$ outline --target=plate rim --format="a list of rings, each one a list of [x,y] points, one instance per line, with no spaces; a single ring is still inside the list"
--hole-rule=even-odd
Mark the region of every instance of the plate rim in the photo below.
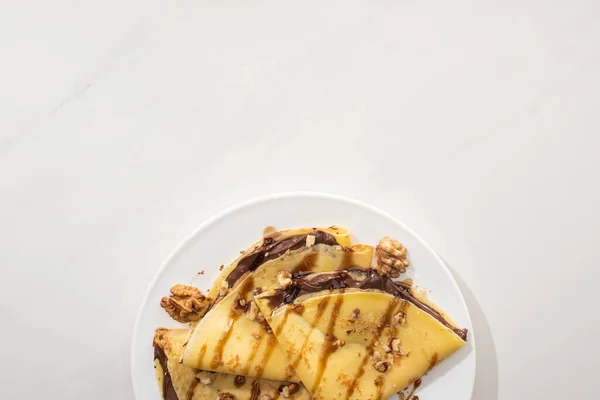
[[[334,200],[365,208],[386,218],[402,227],[427,249],[441,265],[451,284],[456,290],[465,309],[469,324],[471,328],[469,340],[471,344],[471,349],[473,353],[474,371],[471,381],[471,397],[474,391],[477,372],[476,340],[470,311],[461,289],[444,261],[430,245],[418,234],[404,223],[390,214],[372,205],[353,198],[341,195],[316,191],[288,191],[284,192],[278,192],[251,198],[228,207],[213,215],[201,223],[189,234],[182,239],[167,255],[147,287],[136,315],[131,336],[130,353],[130,376],[135,400],[140,400],[135,383],[135,377],[137,366],[134,355],[142,312],[148,302],[150,294],[158,282],[163,272],[176,256],[204,229],[240,209],[250,207],[256,204],[290,198],[312,198]]]

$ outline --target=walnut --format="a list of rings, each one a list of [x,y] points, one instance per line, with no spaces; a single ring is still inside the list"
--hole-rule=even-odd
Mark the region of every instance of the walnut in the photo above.
[[[202,384],[204,385],[208,385],[212,383],[212,373],[211,373],[207,371],[201,371],[196,375],[196,379]]]
[[[288,385],[280,385],[278,389],[278,392],[285,398],[287,398],[294,394],[298,392],[300,388],[299,384],[295,383],[292,383]]]
[[[220,285],[219,291],[219,295],[222,296],[226,296],[228,292],[229,286],[228,282],[225,280],[223,280]]]
[[[236,397],[232,394],[227,392],[223,392],[223,393],[218,394],[217,400],[236,400]]]
[[[392,325],[394,326],[399,325],[403,325],[406,319],[406,317],[405,313],[401,312],[397,312],[393,317]]]
[[[396,338],[392,340],[391,345],[393,351],[397,353],[399,353],[401,352],[400,345],[400,339]]]
[[[244,298],[239,298],[234,302],[233,311],[238,315],[240,315],[246,311],[247,307],[247,303]]]
[[[379,351],[374,351],[373,354],[373,358],[377,361],[381,360],[382,359],[382,355],[381,354]]]
[[[290,394],[294,394],[298,392],[300,388],[300,385],[296,383],[291,383],[288,387]]]
[[[405,272],[409,264],[407,258],[407,252],[405,247],[400,242],[388,237],[383,237],[376,247],[376,257],[377,261],[375,266],[373,268],[384,275],[388,275],[394,278],[398,277],[400,274]]]
[[[310,247],[314,245],[316,239],[314,235],[307,235],[306,238],[306,247]]]
[[[395,360],[394,359],[394,353],[393,353],[389,352],[391,353],[386,353],[386,355],[385,360],[391,365],[393,365]]]
[[[382,347],[383,349],[386,353],[389,353],[393,350],[390,348],[391,347],[385,344],[384,343]]]
[[[201,318],[200,313],[205,307],[206,297],[196,287],[177,284],[170,289],[171,294],[170,298],[164,297],[161,300],[160,304],[172,318],[179,322],[186,323],[197,321]]]
[[[340,347],[341,347],[345,346],[346,342],[343,340],[339,339],[335,341],[334,341],[333,345]]]
[[[250,304],[250,306],[246,314],[246,317],[250,320],[256,320],[256,318],[259,313],[260,312],[258,307],[254,301],[253,300]]]
[[[290,272],[286,271],[279,271],[277,277],[278,286],[284,289],[289,287],[292,283],[292,275]]]
[[[373,364],[374,368],[379,372],[383,372],[382,373],[387,371],[389,367],[389,365],[388,361],[385,361],[381,360],[383,361],[378,361]]]
[[[360,316],[360,310],[359,308],[355,308],[352,313],[351,316],[352,319],[358,319]]]
[[[273,332],[271,327],[268,324],[264,323],[262,325],[263,328],[267,334],[271,334]]]
[[[265,322],[265,318],[263,314],[259,311],[256,316],[256,320],[261,323]]]

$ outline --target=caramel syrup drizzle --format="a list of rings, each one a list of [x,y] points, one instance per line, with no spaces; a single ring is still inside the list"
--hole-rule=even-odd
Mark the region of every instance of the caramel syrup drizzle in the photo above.
[[[308,344],[310,337],[310,330],[312,330],[321,319],[330,299],[329,295],[328,297],[323,298],[319,304],[317,310],[314,321],[311,325],[309,332],[306,336],[298,355],[291,365],[293,369],[296,369],[300,362]]]
[[[333,307],[326,331],[327,335],[325,342],[322,348],[322,352],[316,374],[316,378],[310,392],[314,393],[319,386],[328,362],[330,355],[338,349],[330,339],[336,339],[331,337],[335,328],[335,324],[339,316],[339,312],[344,300],[343,295],[338,295]]]
[[[356,388],[359,380],[364,374],[366,365],[368,361],[370,356],[370,352],[373,350],[374,344],[378,339],[382,333],[385,326],[390,324],[392,320],[394,309],[399,299],[393,298],[388,304],[381,326],[377,328],[377,332],[369,344],[366,349],[366,353],[361,362],[361,365],[359,371],[353,380],[348,391],[346,395],[345,400],[349,400],[353,395]],[[406,303],[402,303],[402,308],[405,310],[408,305]],[[379,400],[381,397],[381,392],[378,387]],[[383,382],[380,386],[382,391]]]
[[[194,395],[195,390],[197,386],[199,383],[200,382],[195,379],[193,380],[192,380],[191,384],[187,391],[186,396],[186,400],[192,400]]]
[[[225,330],[223,331],[219,340],[215,348],[215,352],[210,366],[213,370],[222,363],[222,356],[223,350],[229,339],[231,335],[234,322],[239,318],[241,314],[238,314],[232,309],[229,314],[229,319],[225,326]],[[253,287],[253,277],[249,276],[242,284],[242,286],[239,292],[238,298],[245,298],[250,291]]]
[[[197,362],[197,366],[200,367],[205,355],[207,349],[207,345],[205,343],[201,348],[199,353]]]
[[[411,390],[411,391],[406,398],[406,400],[411,400],[417,388],[420,387],[421,383],[421,379],[419,378],[414,382],[413,387]]]

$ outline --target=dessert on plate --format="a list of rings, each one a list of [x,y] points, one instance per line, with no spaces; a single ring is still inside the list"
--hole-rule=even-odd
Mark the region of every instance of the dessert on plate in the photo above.
[[[352,243],[348,229],[333,226],[328,228],[311,228],[271,232],[224,269],[206,296],[193,286],[175,285],[171,290],[171,296],[162,299],[161,305],[177,322],[190,323],[187,329],[157,329],[154,336],[155,366],[160,390],[164,400],[234,399],[267,400],[279,398],[334,400],[370,400],[385,399],[406,388],[464,345],[467,339],[467,331],[459,328],[408,279],[399,280],[409,266],[407,249],[399,242],[388,237],[383,238],[376,247]]]

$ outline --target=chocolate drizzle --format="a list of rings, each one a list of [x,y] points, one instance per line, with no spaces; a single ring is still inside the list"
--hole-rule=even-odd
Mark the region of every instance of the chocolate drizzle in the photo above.
[[[315,244],[338,245],[334,235],[324,231],[316,230],[303,234],[295,235],[284,237],[276,241],[277,235],[270,236],[265,238],[261,246],[247,255],[241,258],[235,267],[225,280],[231,288],[246,272],[255,270],[261,265],[268,261],[279,257],[283,255],[289,250],[296,250],[306,245],[306,237],[310,235],[315,237]]]
[[[163,386],[162,391],[164,400],[179,400],[172,381],[171,376],[168,370],[168,359],[166,354],[163,348],[161,348],[155,341],[154,346],[154,359],[158,359],[163,371]]]
[[[376,270],[351,269],[346,271],[339,271],[314,275],[304,272],[299,273],[294,275],[293,285],[285,289],[278,289],[274,295],[268,297],[272,308],[276,308],[284,304],[290,304],[300,296],[325,290],[333,290],[350,288],[359,289],[372,289],[385,292],[411,303],[440,322],[464,340],[467,341],[467,330],[454,327],[436,310],[419,300],[412,294],[410,286],[405,283],[393,280],[387,276],[381,275]]]

